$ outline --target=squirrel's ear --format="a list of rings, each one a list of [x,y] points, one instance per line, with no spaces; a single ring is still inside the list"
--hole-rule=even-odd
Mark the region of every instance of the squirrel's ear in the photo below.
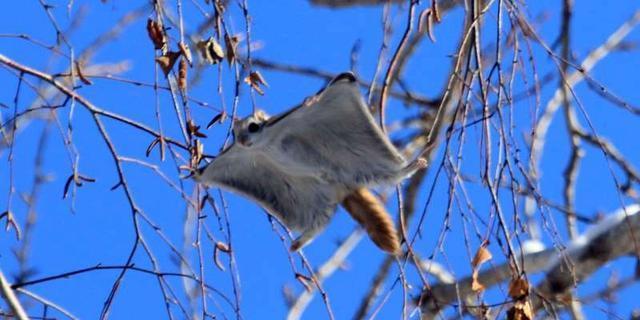
[[[357,77],[351,72],[343,72],[332,79],[327,85],[322,88],[315,94],[313,98],[317,97],[324,93],[333,87],[344,84],[356,87]],[[353,92],[357,92],[357,89]]]
[[[254,117],[257,121],[262,122],[269,120],[270,116],[263,110],[259,109],[258,108],[254,114]]]
[[[351,72],[345,72],[340,74],[331,80],[328,85],[329,86],[333,85],[340,82],[347,82],[352,83],[357,81],[357,79],[355,75]]]

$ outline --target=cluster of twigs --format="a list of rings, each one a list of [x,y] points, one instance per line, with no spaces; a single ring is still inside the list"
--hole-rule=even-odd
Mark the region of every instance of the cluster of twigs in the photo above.
[[[408,132],[399,143],[408,157],[427,156],[431,164],[396,191],[398,223],[404,251],[399,257],[387,256],[378,267],[366,294],[355,302],[355,319],[376,318],[394,292],[401,291],[403,304],[398,308],[403,319],[419,313],[423,318],[468,316],[531,319],[542,312],[554,316],[567,310],[574,319],[584,319],[583,303],[606,297],[634,283],[635,275],[602,289],[600,297],[582,296],[576,287],[606,263],[620,257],[640,255],[640,208],[626,204],[638,200],[634,189],[640,182],[640,171],[593,123],[575,87],[583,80],[612,106],[636,117],[640,109],[611,92],[590,73],[596,64],[618,48],[640,20],[640,10],[580,61],[571,52],[573,1],[564,0],[559,35],[551,45],[541,36],[520,2],[471,0],[391,1],[311,0],[312,4],[328,6],[335,10],[356,5],[382,6],[382,41],[373,79],[358,79],[384,130]],[[38,69],[0,52],[0,66],[17,81],[13,102],[2,104],[0,151],[8,164],[8,198],[0,218],[16,237],[17,277],[9,280],[0,268],[0,290],[8,308],[0,308],[4,315],[26,320],[32,301],[45,305],[44,319],[50,308],[71,319],[77,318],[65,308],[28,290],[30,286],[103,270],[118,271],[99,316],[107,319],[127,273],[140,273],[156,278],[168,318],[242,318],[240,282],[229,219],[231,213],[221,190],[208,190],[183,180],[209,157],[203,149],[204,127],[224,126],[221,148],[227,146],[240,101],[241,86],[246,86],[254,111],[256,94],[262,94],[267,85],[259,69],[329,80],[335,75],[324,70],[255,58],[252,54],[251,13],[248,0],[175,1],[175,5],[156,0],[128,13],[82,51],[77,51],[69,39],[71,34],[83,26],[84,11],[79,9],[67,28],[60,27],[58,8],[38,0],[56,36],[54,45],[26,34],[2,34],[0,40],[25,42],[49,54],[50,61],[63,62],[66,70]],[[133,237],[129,250],[120,265],[96,265],[36,279],[29,263],[30,245],[38,213],[36,207],[42,185],[51,181],[41,168],[49,135],[56,134],[63,140],[70,168],[61,193],[73,206],[79,187],[97,181],[79,165],[82,156],[75,144],[74,115],[79,108],[86,111],[111,158],[117,179],[111,190],[121,191],[129,208]],[[462,32],[441,92],[433,98],[407,88],[403,74],[409,63],[437,40],[434,32],[453,10],[463,10]],[[288,255],[292,273],[301,288],[300,293],[286,292],[290,320],[300,318],[316,294],[320,295],[328,318],[334,318],[329,293],[322,284],[341,268],[363,235],[356,228],[325,262],[316,267],[301,253]],[[127,165],[152,171],[184,200],[183,244],[176,244],[141,206],[126,170]],[[604,219],[577,211],[575,196],[586,144],[603,154],[608,175],[614,182],[621,209]],[[156,71],[153,83],[119,76],[130,67],[127,62],[100,64],[93,61],[97,52],[118,37],[129,25],[146,18],[147,41],[153,49]],[[94,102],[82,88],[100,85],[101,80],[154,91],[155,99],[155,123],[133,119]],[[564,121],[570,150],[563,177],[562,203],[555,203],[541,188],[541,158],[550,138],[546,135],[553,120]],[[22,198],[28,208],[23,212],[14,211],[13,202],[20,197],[15,190],[16,175],[13,154],[19,135],[32,133],[29,123],[37,121],[45,123],[36,147],[32,187]],[[106,123],[118,123],[149,139],[146,155],[153,160],[123,156]],[[444,204],[444,220],[428,225],[441,225],[435,246],[425,249],[418,246],[436,200]],[[216,93],[210,97],[196,98],[190,92],[212,67],[217,70]],[[217,267],[229,275],[230,293],[211,284],[206,261],[211,255]],[[466,252],[453,252],[445,247],[454,219],[460,220]],[[417,111],[412,116],[390,125],[384,117],[398,101]],[[471,276],[458,278],[450,272],[450,256],[468,256]],[[468,146],[476,144],[480,174],[470,175],[464,164]],[[177,271],[167,272],[156,257],[159,250],[169,250],[176,258]],[[203,21],[189,34],[184,26],[183,10],[197,10]],[[534,104],[531,127],[525,128],[517,118],[522,103]],[[273,220],[273,229],[287,249],[292,236]],[[556,69],[541,78],[536,63],[547,58]],[[494,303],[483,295],[496,285],[502,300]],[[394,11],[402,14],[401,33],[393,33]],[[150,245],[149,237],[162,239],[163,249]],[[27,89],[37,97],[26,104],[22,99]],[[243,21],[243,30],[233,30],[230,20]],[[548,101],[541,100],[542,89],[555,92]],[[468,190],[480,187],[483,197],[472,196]],[[208,111],[209,118],[200,118],[195,107]],[[436,190],[445,184],[446,194],[436,198]],[[530,279],[535,273],[544,275],[537,284]],[[546,53],[545,57],[536,56],[535,49]],[[525,132],[529,135],[524,142],[518,135]],[[590,226],[581,233],[579,223]],[[493,263],[499,253],[505,260]],[[495,32],[485,31],[491,23]],[[177,287],[174,277],[183,280]],[[555,220],[561,214],[562,225]]]

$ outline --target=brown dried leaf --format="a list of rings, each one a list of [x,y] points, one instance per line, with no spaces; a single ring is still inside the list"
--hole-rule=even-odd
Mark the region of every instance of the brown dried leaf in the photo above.
[[[198,130],[199,127],[196,125],[195,124],[192,119],[189,119],[187,122],[187,130],[189,135],[193,135],[194,132]]]
[[[147,28],[148,35],[150,39],[153,43],[156,50],[163,49],[166,43],[165,36],[163,30],[159,23],[151,19],[148,19],[146,28]]]
[[[243,80],[261,95],[265,94],[261,87],[262,86],[268,87],[268,85],[262,76],[259,71],[253,71]]]
[[[169,76],[168,75],[175,64],[180,55],[180,53],[179,52],[169,51],[164,55],[156,58],[156,62],[159,64],[165,76]]]
[[[183,92],[186,90],[187,84],[187,63],[185,58],[184,58],[180,60],[178,72],[178,86]]]
[[[216,64],[222,60],[225,56],[224,51],[218,42],[212,36],[206,41],[199,41],[196,45],[200,53],[204,60],[211,64]]]
[[[472,266],[474,269],[479,267],[482,264],[492,259],[492,256],[489,250],[487,249],[485,244],[483,244],[478,250],[475,255],[472,262]]]
[[[229,36],[229,34],[225,34],[224,38],[225,42],[225,45],[227,53],[226,57],[229,65],[231,65],[235,62],[236,58],[236,52],[239,41],[238,37],[236,36]]]
[[[479,274],[478,269],[474,269],[472,275],[472,283],[471,285],[472,291],[477,292],[483,291],[485,288],[485,286],[480,283],[478,277]]]
[[[509,296],[512,298],[517,300],[520,299],[527,297],[529,293],[529,284],[527,280],[521,277],[511,281],[509,287]]]
[[[193,171],[194,169],[198,167],[198,165],[202,159],[203,153],[203,145],[197,138],[194,142],[194,145],[190,147],[191,159],[191,161],[189,171]]]
[[[512,320],[529,320],[533,319],[533,311],[530,303],[527,299],[523,301],[517,301],[507,312],[507,319]]]
[[[187,120],[187,128],[189,135],[196,136],[196,137],[205,138],[207,137],[204,133],[200,132],[200,126],[196,125],[191,118],[188,122]]]
[[[488,249],[486,247],[486,243],[483,243],[476,253],[473,259],[472,264],[473,271],[472,274],[472,290],[475,292],[479,292],[484,290],[486,288],[479,281],[478,277],[479,273],[479,267],[484,263],[490,260],[492,256]]]

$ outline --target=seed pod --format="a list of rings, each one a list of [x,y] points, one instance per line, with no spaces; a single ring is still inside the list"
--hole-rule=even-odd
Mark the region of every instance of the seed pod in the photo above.
[[[181,58],[179,65],[178,74],[178,86],[183,92],[186,90],[187,82],[187,63],[185,58]]]
[[[153,43],[156,50],[162,49],[166,45],[165,36],[163,30],[159,23],[151,19],[148,19],[147,24],[147,29],[148,35],[150,39]]]
[[[164,55],[156,58],[156,62],[158,63],[163,71],[164,75],[167,76],[175,64],[181,53],[177,52],[169,51]]]
[[[204,60],[211,64],[216,64],[221,61],[224,57],[224,51],[218,42],[211,36],[207,41],[201,41],[197,43],[197,46],[200,52],[200,53]]]

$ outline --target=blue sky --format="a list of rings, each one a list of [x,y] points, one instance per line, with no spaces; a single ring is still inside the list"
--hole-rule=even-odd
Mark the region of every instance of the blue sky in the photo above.
[[[40,277],[100,264],[121,265],[126,259],[134,239],[130,208],[122,190],[108,190],[118,181],[113,161],[89,114],[78,105],[73,118],[74,142],[80,155],[80,172],[97,180],[78,189],[73,214],[70,200],[61,198],[64,182],[71,172],[69,157],[57,127],[50,126],[43,169],[52,179],[42,186],[37,206],[38,220],[33,235],[30,264]],[[381,41],[381,7],[360,7],[335,11],[310,6],[307,1],[248,1],[252,22],[251,40],[257,45],[252,57],[336,73],[350,69],[350,51],[356,42],[360,43],[357,70],[361,79],[372,79]],[[283,317],[288,312],[281,292],[284,284],[298,293],[303,289],[295,279],[286,251],[260,207],[243,198],[225,192],[240,278],[242,315],[247,319]],[[424,40],[403,75],[409,87],[427,97],[436,97],[443,89],[462,23],[463,12],[460,8],[448,14],[435,30],[436,43]],[[185,205],[178,194],[148,169],[127,163],[124,170],[137,203],[172,242],[181,248]],[[349,258],[345,268],[324,283],[337,319],[351,318],[384,256],[369,240],[364,238]],[[581,61],[588,52],[599,45],[640,7],[636,1],[591,1],[577,2],[574,11],[572,46],[576,61]],[[118,272],[98,271],[31,287],[33,291],[57,303],[83,319],[96,318]],[[599,134],[608,136],[633,165],[640,163],[640,152],[637,147],[638,119],[607,103],[582,84],[576,87],[576,93]],[[130,69],[120,76],[149,83],[154,81],[154,51],[144,28],[149,11],[96,54],[93,63],[129,62]],[[125,115],[156,129],[154,90],[96,78],[93,85],[83,87],[80,92],[101,108]],[[620,205],[606,161],[598,149],[585,147],[587,154],[583,162],[576,195],[576,210],[589,216],[614,210]],[[167,317],[156,279],[146,274],[128,272],[111,311],[112,319],[160,318]],[[324,80],[260,69],[269,84],[265,95],[256,97],[256,105],[272,114],[286,110],[324,86]],[[632,104],[640,100],[636,70],[640,70],[640,57],[636,51],[612,52],[590,74],[610,90]],[[86,20],[69,38],[78,53],[129,11],[145,2],[115,0],[103,4],[97,1],[73,1],[73,14],[87,5]],[[26,34],[47,44],[55,43],[55,32],[38,1],[10,1],[0,13],[0,34]],[[552,124],[542,164],[541,194],[556,202],[562,202],[562,173],[568,158],[568,141],[561,115]],[[423,209],[429,187],[435,183],[435,196],[429,207],[421,238],[415,246],[425,257],[434,252],[445,218],[447,186],[445,177],[436,182],[433,170],[428,176],[417,201],[418,212]],[[28,192],[32,185],[35,150],[45,123],[34,119],[21,132],[16,141],[13,166],[17,193]],[[152,138],[112,121],[104,120],[118,152],[124,156],[141,159],[160,166],[173,181],[179,180],[171,159],[161,162],[156,151],[147,159],[144,153]],[[48,51],[21,40],[4,37],[0,39],[0,54],[35,68],[62,71],[68,61],[64,59],[49,60]],[[442,250],[434,257],[449,266],[457,277],[468,275],[471,269],[463,237],[462,218],[453,214]],[[337,243],[352,231],[355,224],[341,209],[324,232],[304,252],[313,266],[318,266],[333,253]],[[543,13],[547,18],[536,26],[546,43],[552,43],[558,33],[561,1],[533,1],[528,4],[528,19],[535,22]],[[633,272],[634,260],[626,258],[604,266],[579,292],[584,295],[601,287],[613,271],[627,277]],[[209,68],[190,95],[219,109],[221,102],[216,90],[217,68]],[[229,273],[218,270],[211,259],[212,247],[208,242],[203,245],[207,283],[233,297]],[[481,126],[470,127],[464,151],[464,172],[474,177],[480,177],[478,146]],[[142,224],[143,233],[164,271],[179,271],[167,246],[148,225]],[[12,232],[0,232],[0,267],[10,276],[17,268],[11,249],[18,245]],[[0,72],[0,101],[11,108],[0,108],[3,120],[10,116],[17,79],[3,68]],[[530,114],[535,110],[535,98],[517,103],[514,112],[518,125],[515,131],[521,144],[530,127]],[[621,292],[613,312],[625,319],[638,304],[633,299],[640,292],[637,284]],[[169,96],[164,92],[159,94],[165,130],[173,137],[179,137]],[[388,302],[379,313],[381,319],[398,318],[403,292],[395,285]],[[215,154],[222,144],[228,123],[206,131],[205,152]],[[7,150],[0,150],[0,211],[4,211],[8,182]],[[535,62],[539,75],[557,71],[555,66],[540,47],[532,43]],[[469,186],[477,211],[486,218],[490,203],[486,191],[478,185]],[[202,17],[189,1],[184,1],[185,29],[193,30]],[[392,100],[387,109],[390,122],[416,112]],[[305,314],[305,318],[320,319],[327,316],[322,302],[317,295]],[[49,1],[55,7],[53,13],[64,30],[69,24],[64,1]],[[195,120],[204,126],[218,111],[192,105]],[[244,21],[233,0],[229,24],[237,32],[243,32]],[[405,11],[394,9],[394,46],[405,23]],[[224,99],[229,107],[233,95],[230,69],[224,67]],[[219,240],[225,239],[210,208],[204,222]],[[248,115],[253,107],[244,86],[239,105],[239,116]],[[15,194],[12,206],[20,223],[25,223],[26,207]],[[36,96],[25,87],[21,92],[18,109],[26,109]],[[603,303],[585,306],[586,314],[594,318],[605,317]],[[495,9],[487,14],[487,45],[492,37]],[[151,267],[141,249],[133,259],[137,267]],[[543,107],[557,86],[551,85],[540,91]],[[228,317],[233,318],[233,312],[219,297],[214,298]],[[384,288],[386,294],[399,272],[395,266]],[[634,44],[640,41],[640,31],[634,30],[627,39]],[[493,248],[496,264],[505,259],[495,243]],[[68,108],[60,113],[61,127],[67,128]],[[172,286],[182,292],[181,280],[170,279]],[[414,285],[421,283],[412,269],[409,275]],[[500,302],[493,293],[487,294],[487,302]],[[552,210],[552,217],[560,224],[562,216]],[[517,78],[516,88],[524,88],[522,78]],[[472,236],[471,248],[477,248],[478,239]],[[566,228],[557,228],[564,240]],[[212,313],[222,313],[211,303]],[[443,154],[440,150],[434,163],[439,162]],[[189,191],[193,182],[184,181]],[[552,236],[545,234],[548,246]],[[303,270],[295,258],[296,268]],[[391,200],[387,207],[396,208]]]

